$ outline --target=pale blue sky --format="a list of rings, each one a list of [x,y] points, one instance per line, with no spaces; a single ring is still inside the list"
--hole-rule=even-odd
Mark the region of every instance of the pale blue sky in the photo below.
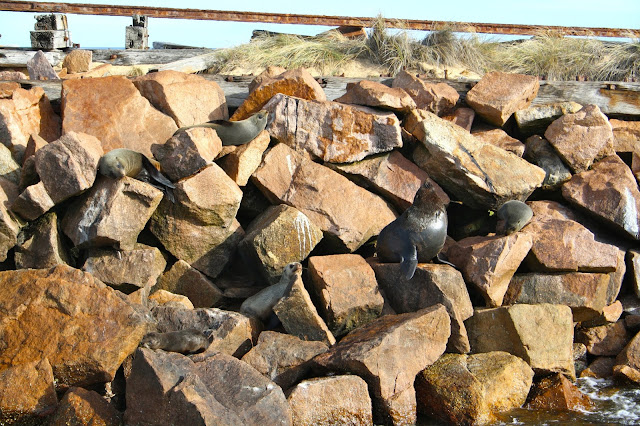
[[[465,0],[431,1],[422,0],[386,1],[372,0],[364,1],[326,0],[309,1],[255,0],[231,2],[207,2],[191,0],[173,1],[116,0],[100,1],[81,0],[68,3],[116,4],[165,7],[312,14],[346,16],[373,17],[379,14],[388,18],[547,25],[623,28],[640,29],[640,0],[620,0],[610,3],[599,0],[484,0]],[[209,21],[194,21],[151,18],[149,22],[150,46],[153,41],[163,41],[181,44],[208,47],[228,47],[248,42],[254,28],[288,33],[315,34],[329,27]],[[84,47],[124,47],[125,27],[133,21],[128,17],[101,17],[81,15],[67,15],[72,41]],[[0,11],[0,45],[26,47],[30,46],[29,33],[33,28],[35,20],[32,13]]]

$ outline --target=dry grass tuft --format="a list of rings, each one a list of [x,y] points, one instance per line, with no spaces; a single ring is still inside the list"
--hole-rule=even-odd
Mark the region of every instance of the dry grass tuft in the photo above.
[[[634,80],[640,77],[640,42],[636,40],[626,43],[605,42],[597,39],[585,38],[561,37],[556,34],[546,34],[513,42],[497,42],[492,39],[483,39],[474,34],[462,36],[448,29],[430,32],[421,42],[413,38],[406,30],[387,28],[384,20],[380,15],[365,39],[347,39],[335,30],[312,37],[303,37],[292,35],[264,35],[236,48],[219,50],[219,63],[208,72],[221,73],[229,72],[235,68],[264,68],[273,64],[289,69],[302,67],[313,68],[326,75],[337,75],[342,67],[354,60],[367,60],[384,67],[391,76],[402,70],[419,71],[426,65],[440,68],[453,67],[464,68],[479,74],[495,70],[535,75],[548,80],[573,80],[577,78],[591,80]]]

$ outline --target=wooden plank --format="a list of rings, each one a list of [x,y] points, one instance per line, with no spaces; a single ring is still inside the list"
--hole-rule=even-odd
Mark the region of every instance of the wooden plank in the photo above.
[[[379,18],[292,14],[196,9],[162,8],[154,7],[95,4],[62,3],[31,1],[0,1],[0,11],[83,14],[88,15],[128,16],[141,15],[157,18],[187,19],[225,21],[334,26],[358,26],[371,28]],[[620,37],[640,37],[640,29],[621,29],[582,27],[541,26],[514,24],[477,23],[422,20],[403,20],[384,18],[386,27],[431,31],[446,28],[458,32],[505,34],[536,35],[548,33],[576,36]]]
[[[182,59],[162,65],[158,69],[158,71],[172,70],[187,73],[194,73],[206,70],[212,67],[221,60],[215,52],[211,52],[204,54]]]
[[[592,104],[598,105],[602,111],[610,117],[640,120],[640,83],[600,82],[583,82],[541,81],[540,89],[533,105],[567,101],[574,101],[583,105]],[[203,78],[217,82],[224,92],[230,109],[236,108],[248,97],[248,85],[254,77],[230,77],[219,75],[200,74]],[[326,84],[324,89],[328,99],[333,100],[345,93],[347,83],[356,82],[364,79],[358,78],[324,77]],[[60,99],[61,83],[54,81],[37,81],[25,80],[19,82],[27,87],[34,86],[43,87],[49,98],[54,101]],[[444,82],[455,88],[464,99],[468,90],[474,85],[475,81],[458,81],[439,79],[428,79],[434,82]],[[390,86],[391,78],[367,78],[367,80],[379,81]]]
[[[197,56],[213,52],[213,49],[199,48],[187,49],[158,49],[142,50],[128,49],[124,50],[110,49],[98,49],[92,50],[92,58],[93,62],[97,62],[108,63],[114,65],[121,65],[130,66],[135,65],[166,64],[180,60]],[[31,49],[0,48],[0,67],[25,67],[27,61],[32,58],[36,51]],[[67,53],[63,51],[46,51],[45,55],[50,63],[54,66],[60,65]]]

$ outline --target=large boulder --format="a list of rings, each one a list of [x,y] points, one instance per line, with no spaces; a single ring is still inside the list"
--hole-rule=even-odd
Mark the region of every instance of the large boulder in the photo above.
[[[382,83],[366,80],[362,80],[356,83],[348,83],[346,93],[340,97],[335,99],[335,102],[373,107],[398,112],[405,112],[417,107],[413,99],[405,90],[396,87],[390,88]]]
[[[471,207],[494,210],[508,200],[515,199],[525,200],[535,189],[541,185],[545,177],[544,171],[519,157],[491,144],[484,143],[460,127],[433,114],[427,113],[422,116],[422,121],[416,120],[415,125],[406,129],[424,143],[417,147],[413,154],[414,161],[454,198]]]
[[[0,272],[0,278],[5,284],[0,290],[0,310],[7,313],[0,322],[0,333],[3,337],[4,348],[0,356],[0,371],[12,366],[47,359],[51,365],[58,390],[70,386],[84,386],[111,381],[125,358],[133,352],[150,325],[151,319],[146,310],[127,301],[116,292],[88,274],[65,265],[61,265],[50,269],[8,271]]]
[[[384,316],[351,332],[329,351],[314,358],[314,362],[319,369],[324,370],[357,374],[368,383],[373,401],[374,421],[395,424],[414,424],[416,420],[416,401],[414,387],[414,381],[417,374],[440,357],[445,349],[450,332],[450,323],[449,316],[444,306],[436,305],[417,312]]]
[[[206,122],[212,120],[227,120],[229,116],[224,92],[216,82],[208,80],[199,75],[189,74],[171,70],[165,70],[138,77],[131,81],[140,92],[155,108],[173,118],[178,127],[182,127]]]
[[[130,80],[123,76],[112,76],[110,77],[69,80],[64,81],[62,87],[62,133],[68,133],[73,131],[87,133],[100,139],[105,152],[118,148],[128,148],[152,157],[150,148],[154,144],[163,144],[178,129],[172,118],[155,109],[147,99],[143,97]]]
[[[330,101],[309,101],[277,93],[264,107],[274,119],[267,128],[272,137],[300,152],[308,152],[313,156],[328,162],[340,163],[360,160],[370,155],[391,150],[402,145],[401,131],[398,118],[392,112],[380,112],[368,107],[353,106]]]
[[[322,229],[329,242],[342,252],[356,250],[371,237],[378,234],[386,225],[395,219],[396,215],[390,207],[379,197],[356,185],[343,176],[298,154],[286,145],[281,143],[272,148],[265,156],[263,163],[253,175],[253,181],[273,203],[284,203],[295,207],[307,216],[311,221]]]
[[[417,107],[431,112],[440,116],[449,112],[454,108],[459,98],[458,92],[452,87],[445,83],[435,83],[424,81],[405,71],[402,71],[397,74],[392,83],[392,87],[404,89],[414,101]]]

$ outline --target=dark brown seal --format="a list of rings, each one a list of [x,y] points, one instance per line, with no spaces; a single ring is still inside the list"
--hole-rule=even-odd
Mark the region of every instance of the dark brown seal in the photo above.
[[[184,330],[161,333],[153,332],[149,333],[143,337],[140,346],[151,349],[160,349],[171,352],[177,352],[185,354],[190,354],[200,352],[207,349],[211,342],[207,336],[199,330],[195,329],[186,329]]]
[[[428,262],[438,255],[445,243],[448,223],[445,205],[440,201],[433,185],[428,181],[417,191],[412,205],[400,216],[384,228],[377,237],[376,252],[381,262],[400,262],[402,271],[407,279],[412,279],[418,262]]]
[[[520,230],[530,221],[533,216],[533,210],[525,203],[518,200],[510,200],[501,205],[497,212],[498,222],[496,229],[496,233],[509,235]]]
[[[235,121],[219,120],[214,120],[206,123],[182,127],[175,132],[183,131],[192,128],[204,127],[213,128],[222,142],[223,146],[234,145],[241,145],[249,142],[254,139],[257,135],[265,129],[268,121],[268,111],[262,110],[244,120]]]
[[[144,171],[149,177],[149,183],[154,186],[163,191],[171,201],[174,201],[171,189],[175,189],[175,185],[159,171],[155,164],[149,158],[143,154],[129,149],[119,148],[110,151],[101,157],[98,164],[98,173],[116,180],[126,176],[135,178]]]

